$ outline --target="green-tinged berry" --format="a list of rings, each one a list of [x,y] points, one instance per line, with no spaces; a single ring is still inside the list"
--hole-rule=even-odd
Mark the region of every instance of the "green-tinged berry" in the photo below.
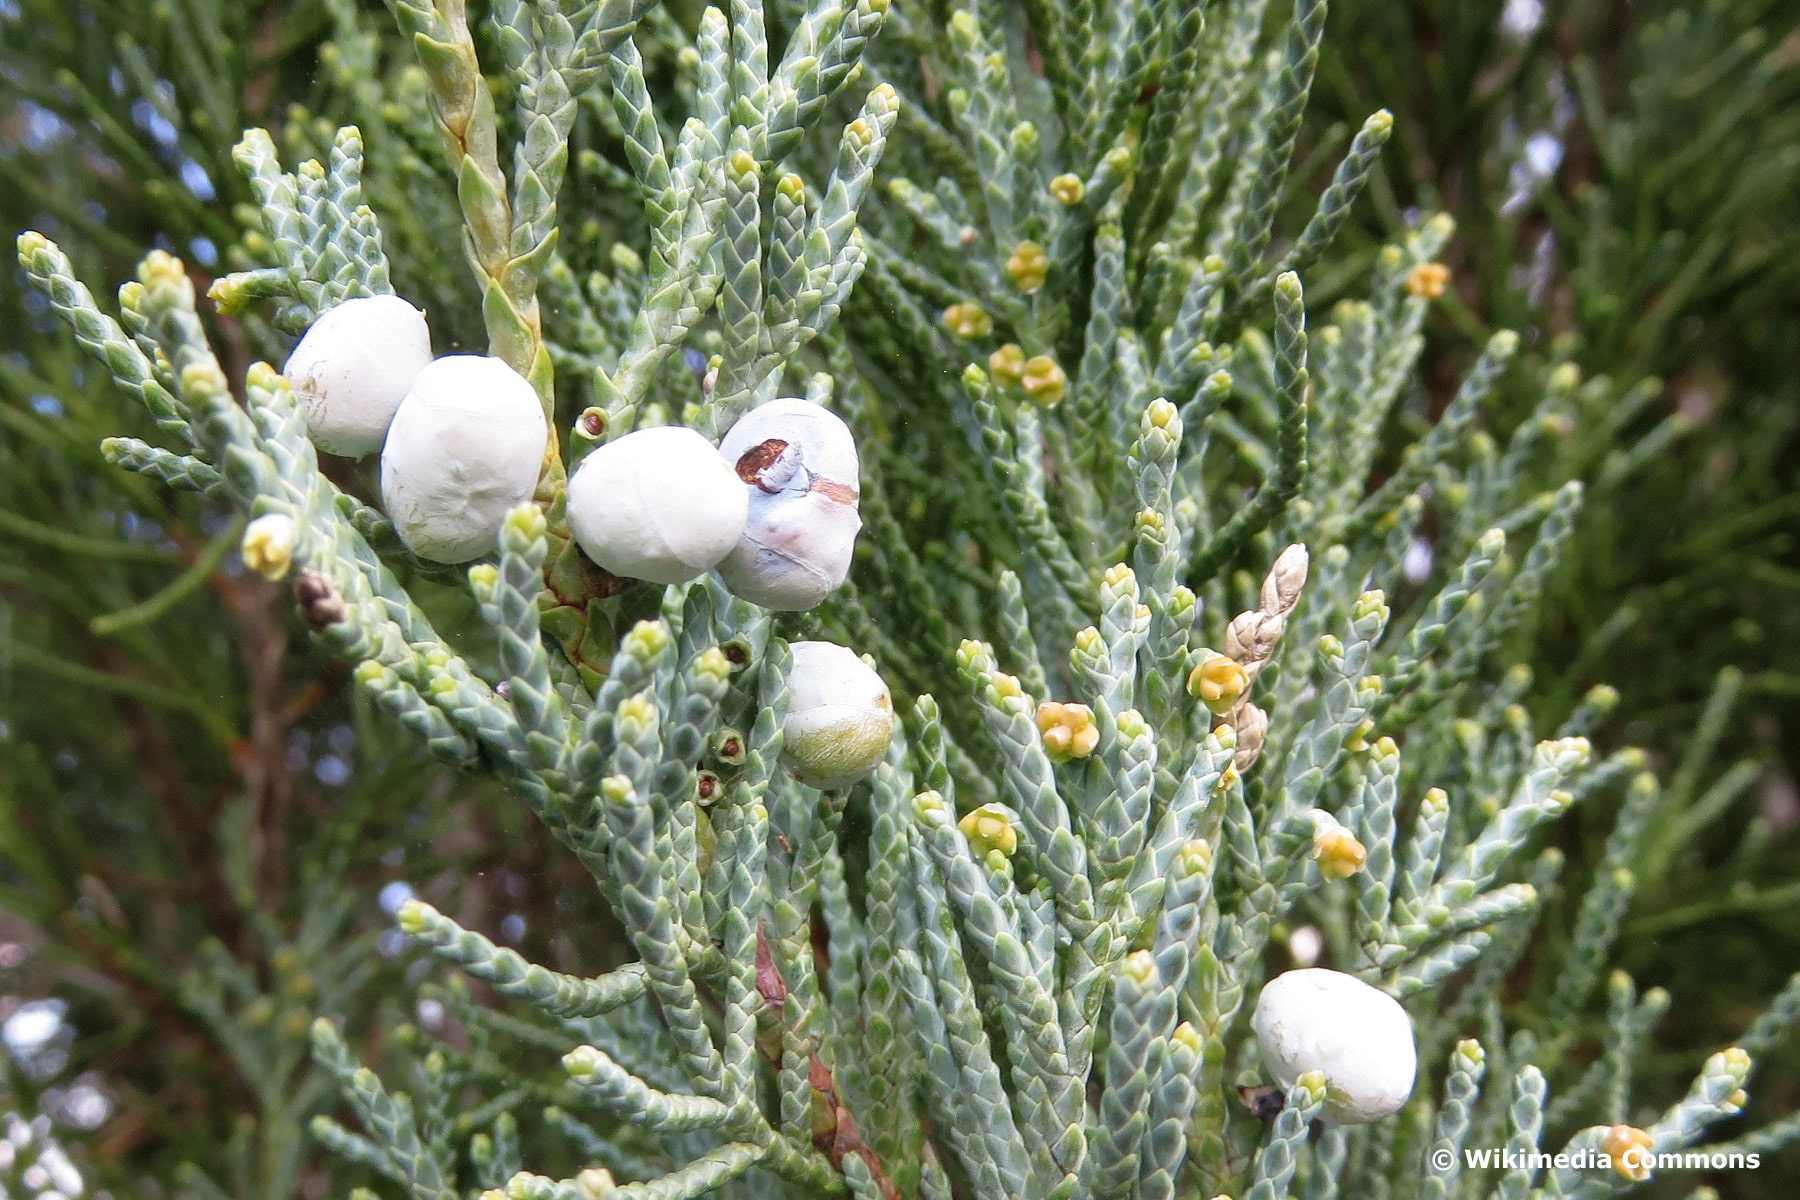
[[[803,641],[791,643],[792,664],[786,680],[791,695],[784,731],[781,762],[799,781],[824,789],[847,787],[868,776],[882,759],[894,732],[895,719],[888,688],[879,675],[849,648],[827,642]]]

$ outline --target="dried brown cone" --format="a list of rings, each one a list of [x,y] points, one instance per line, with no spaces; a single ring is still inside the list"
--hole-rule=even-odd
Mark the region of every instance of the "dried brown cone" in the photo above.
[[[1305,545],[1296,543],[1288,546],[1277,558],[1262,584],[1260,595],[1260,607],[1263,612],[1284,618],[1289,615],[1297,604],[1308,576],[1309,555]]]
[[[1266,713],[1252,702],[1245,700],[1238,704],[1227,719],[1233,727],[1237,737],[1234,765],[1240,774],[1247,771],[1259,757],[1268,730],[1268,718]]]
[[[1239,613],[1228,625],[1224,641],[1224,653],[1238,662],[1252,679],[1269,660],[1285,627],[1286,619],[1298,603],[1308,574],[1309,558],[1306,548],[1300,544],[1291,544],[1279,555],[1261,585],[1258,608]]]
[[[1285,627],[1285,619],[1281,616],[1266,613],[1260,610],[1248,610],[1235,616],[1226,629],[1223,652],[1241,665],[1252,679],[1268,661]]]

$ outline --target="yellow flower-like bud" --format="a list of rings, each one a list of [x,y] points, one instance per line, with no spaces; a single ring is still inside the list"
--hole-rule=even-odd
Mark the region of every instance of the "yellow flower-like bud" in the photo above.
[[[998,704],[1024,695],[1022,685],[1016,676],[1005,673],[995,673],[989,681],[989,696]]]
[[[1344,879],[1360,871],[1366,863],[1367,855],[1364,845],[1344,827],[1338,826],[1323,832],[1315,839],[1313,853],[1322,875],[1327,879]]]
[[[1406,288],[1410,295],[1429,300],[1439,299],[1447,287],[1450,277],[1450,270],[1440,263],[1423,263],[1413,268],[1406,279]]]
[[[934,790],[926,790],[915,795],[913,802],[916,813],[922,817],[934,818],[939,814],[946,812],[948,807],[941,792]]]
[[[1105,569],[1102,578],[1104,586],[1112,590],[1121,591],[1135,589],[1135,574],[1129,566],[1123,563],[1117,563]]]
[[[162,250],[152,250],[140,264],[139,275],[146,289],[161,287],[181,287],[187,284],[185,270],[179,259]]]
[[[640,726],[646,728],[650,727],[657,721],[657,710],[655,704],[646,693],[638,693],[620,702],[615,714],[615,723],[620,726]]]
[[[1027,295],[1033,294],[1042,288],[1047,276],[1048,259],[1043,247],[1034,242],[1024,241],[1017,245],[1005,263],[1005,271],[1019,289]]]
[[[1654,1143],[1650,1134],[1643,1129],[1625,1124],[1617,1124],[1608,1128],[1601,1141],[1601,1149],[1610,1159],[1613,1170],[1625,1178],[1634,1182],[1641,1182],[1649,1179],[1651,1158]]]
[[[251,297],[250,291],[244,285],[241,276],[232,275],[219,278],[209,288],[207,294],[222,315],[235,315],[243,310]]]
[[[984,337],[992,331],[993,325],[992,318],[980,305],[970,302],[961,302],[947,307],[942,314],[943,325],[955,336],[968,340]]]
[[[671,638],[668,628],[659,621],[645,620],[636,623],[623,640],[623,648],[640,661],[647,661],[656,657],[669,645]]]
[[[995,382],[1008,387],[1019,387],[1022,381],[1026,357],[1021,347],[1014,343],[1007,343],[992,353],[988,361],[990,375]]]
[[[958,823],[958,827],[968,841],[976,856],[983,859],[996,850],[1008,859],[1015,853],[1018,845],[1018,835],[1014,827],[1010,810],[998,804],[985,804],[964,815]]]
[[[701,653],[695,660],[690,670],[698,677],[723,681],[728,680],[732,672],[731,662],[723,650],[715,646]]]
[[[484,599],[489,596],[498,585],[500,577],[498,567],[491,563],[482,563],[469,568],[468,576],[471,587],[478,597]]]
[[[1038,355],[1024,361],[1020,385],[1035,403],[1044,408],[1052,407],[1062,399],[1066,388],[1066,377],[1061,367],[1050,356]]]
[[[1085,196],[1085,184],[1080,178],[1072,174],[1061,174],[1050,180],[1049,189],[1053,197],[1065,207],[1073,207],[1081,203]]]
[[[291,517],[281,514],[267,514],[252,521],[245,530],[240,550],[244,565],[269,580],[283,579],[291,568],[299,534],[298,526]]]
[[[1192,670],[1187,681],[1188,694],[1201,701],[1214,715],[1225,715],[1243,694],[1249,683],[1248,674],[1239,663],[1223,655],[1216,655],[1203,661]]]
[[[508,512],[503,522],[503,529],[521,538],[532,540],[545,536],[547,529],[547,521],[543,511],[536,503],[526,502],[516,506]]]
[[[1099,731],[1092,712],[1088,706],[1076,703],[1043,702],[1037,710],[1037,722],[1047,754],[1053,761],[1064,762],[1087,757],[1092,754],[1099,740]]]
[[[1213,863],[1213,852],[1210,844],[1206,839],[1196,838],[1185,843],[1177,850],[1174,866],[1175,872],[1192,876],[1210,873]]]
[[[1351,618],[1353,622],[1360,622],[1378,616],[1385,623],[1389,611],[1385,603],[1385,593],[1379,589],[1374,589],[1361,594],[1352,608]]]
[[[1034,122],[1024,121],[1014,127],[1009,136],[1010,147],[1016,159],[1023,163],[1035,165],[1041,149],[1041,136]],[[990,70],[1004,72],[1006,64],[1005,54],[997,52],[988,59]]]

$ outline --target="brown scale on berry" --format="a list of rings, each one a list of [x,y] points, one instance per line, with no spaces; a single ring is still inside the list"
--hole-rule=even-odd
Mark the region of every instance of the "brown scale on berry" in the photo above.
[[[756,486],[771,495],[781,489],[779,484],[771,486],[764,476],[769,467],[779,460],[790,444],[782,439],[770,438],[752,447],[739,456],[735,465],[736,473],[744,483]]]

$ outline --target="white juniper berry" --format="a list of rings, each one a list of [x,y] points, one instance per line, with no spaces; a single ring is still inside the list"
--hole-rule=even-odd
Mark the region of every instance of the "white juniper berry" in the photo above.
[[[695,431],[677,425],[638,430],[597,447],[582,460],[568,483],[567,513],[570,529],[583,552],[602,568],[623,577],[661,584],[681,584],[704,574],[734,549],[743,534],[749,505],[745,489],[720,451]]]
[[[885,757],[893,736],[895,717],[889,690],[881,677],[849,648],[823,641],[799,641],[789,644],[792,659],[787,681],[789,700],[783,735],[781,762],[802,782],[818,788],[845,788],[867,777]]]
[[[1326,968],[1305,968],[1283,972],[1262,987],[1252,1019],[1263,1061],[1277,1083],[1286,1090],[1308,1071],[1323,1075],[1326,1086],[1324,1113],[1338,1123],[1367,1123],[1391,1116],[1405,1104],[1414,1087],[1416,1056],[1411,1018],[1394,998],[1353,976]]]
[[[416,376],[387,429],[380,465],[382,507],[408,548],[423,558],[444,563],[462,563],[492,551],[504,515],[535,492],[547,431],[543,413],[529,384],[500,358],[452,354],[429,364]]]
[[[848,577],[861,523],[859,515],[860,468],[853,434],[841,418],[808,399],[775,399],[754,409],[736,421],[719,448],[744,482],[749,504],[748,518],[741,539],[720,565],[720,576],[736,596],[779,612],[811,610],[842,586]]]
[[[322,452],[356,458],[380,451],[394,414],[433,356],[425,314],[395,295],[376,295],[349,299],[322,313],[304,334],[282,369],[303,408],[309,437]]]

